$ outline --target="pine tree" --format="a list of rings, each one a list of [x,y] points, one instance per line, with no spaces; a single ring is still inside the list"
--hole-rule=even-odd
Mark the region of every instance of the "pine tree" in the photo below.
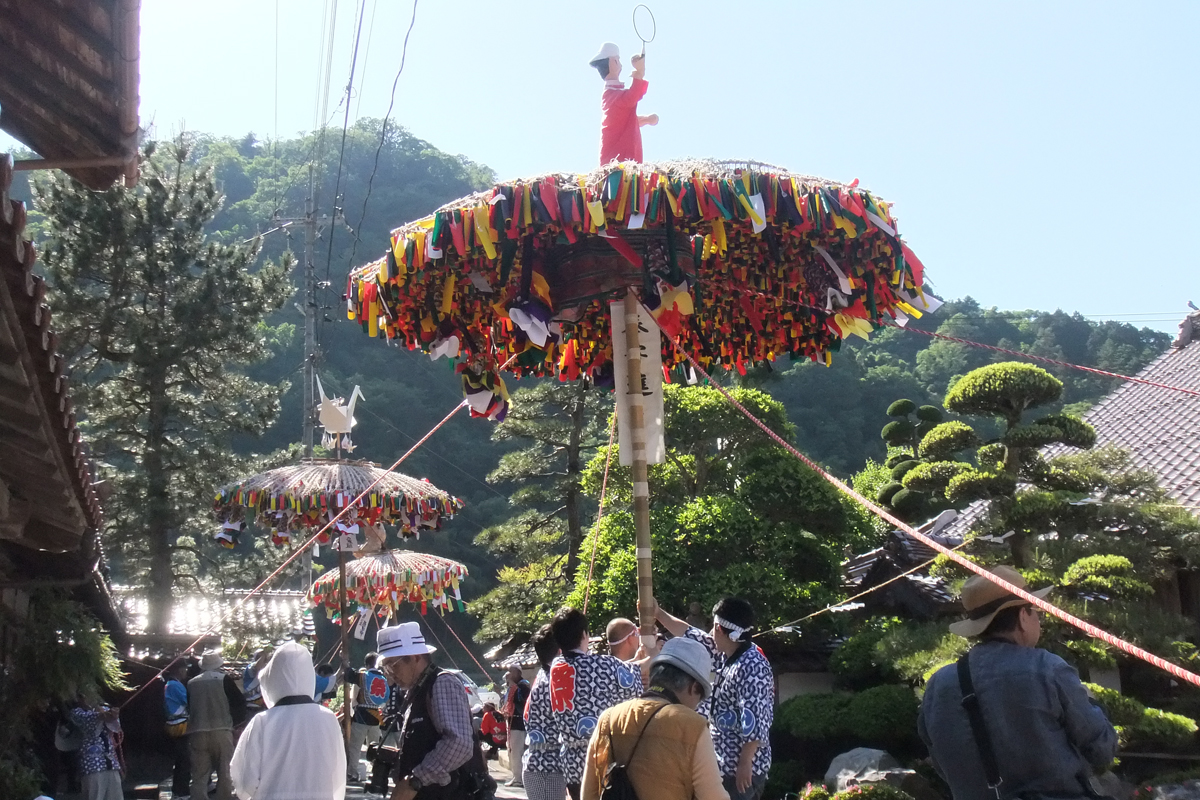
[[[197,537],[206,523],[213,487],[231,477],[237,466],[230,445],[234,435],[259,435],[276,417],[283,387],[251,380],[242,370],[269,355],[267,317],[289,298],[288,259],[256,268],[258,244],[214,244],[205,233],[223,201],[210,171],[193,163],[183,139],[157,151],[152,144],[144,150],[142,178],[135,187],[92,192],[60,173],[35,188],[39,211],[46,216],[43,261],[53,288],[51,301],[61,337],[60,345],[72,368],[75,396],[84,414],[86,435],[112,489],[108,502],[105,541],[128,580],[147,586],[151,632],[165,633],[173,588],[180,580],[199,580],[195,570],[180,569],[200,553]]]
[[[490,483],[518,483],[509,503],[519,511],[512,518],[482,531],[476,540],[506,562],[499,574],[499,586],[473,604],[483,623],[477,638],[495,638],[532,629],[549,617],[567,594],[579,563],[579,549],[584,537],[585,498],[581,486],[582,473],[593,453],[607,441],[607,426],[613,395],[582,381],[562,383],[548,381],[514,393],[506,420],[498,425],[492,438],[501,441],[525,441],[527,446],[504,455],[496,469],[487,477]]]

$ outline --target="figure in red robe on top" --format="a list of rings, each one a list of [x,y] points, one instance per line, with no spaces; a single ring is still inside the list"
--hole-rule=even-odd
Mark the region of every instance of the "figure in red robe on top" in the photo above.
[[[621,64],[618,46],[612,43],[604,43],[595,57],[589,62],[606,82],[602,98],[602,117],[600,159],[602,165],[615,161],[643,161],[643,153],[640,127],[646,125],[657,125],[658,115],[637,116],[637,103],[645,94],[649,84],[644,79],[644,55],[637,55],[632,58],[633,69],[631,85],[628,89],[620,80]]]

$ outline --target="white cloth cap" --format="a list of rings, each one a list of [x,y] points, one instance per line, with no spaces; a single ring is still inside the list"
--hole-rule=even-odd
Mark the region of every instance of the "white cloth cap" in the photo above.
[[[310,697],[315,694],[316,677],[311,654],[304,646],[294,642],[289,642],[276,649],[271,659],[260,674],[260,682],[263,699],[268,708],[273,708],[280,699],[290,696],[303,696]]]
[[[417,622],[405,622],[397,625],[380,629],[377,633],[377,645],[376,649],[379,659],[424,654],[436,652],[436,648],[426,644],[424,637]]]
[[[619,58],[620,55],[618,46],[610,42],[606,42],[601,47],[599,51],[593,58],[589,60],[589,64],[599,61],[603,61],[615,57]]]

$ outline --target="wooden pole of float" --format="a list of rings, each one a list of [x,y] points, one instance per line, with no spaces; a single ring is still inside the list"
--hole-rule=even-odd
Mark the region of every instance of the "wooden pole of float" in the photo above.
[[[349,657],[347,639],[348,628],[346,582],[346,559],[344,546],[344,540],[339,539],[339,566],[340,588],[339,592],[340,620],[340,641],[342,676],[343,677],[342,692],[343,733],[345,742],[348,743],[351,733],[352,714],[350,692],[350,684],[344,680],[345,673],[349,665]]]
[[[643,644],[648,648],[653,644],[655,636],[655,620],[653,610],[652,549],[649,510],[647,449],[645,425],[641,344],[639,328],[639,301],[633,291],[628,291],[624,301],[625,340],[627,365],[627,407],[630,413],[628,422],[632,447],[631,458],[634,520],[636,535],[636,546],[640,636]]]

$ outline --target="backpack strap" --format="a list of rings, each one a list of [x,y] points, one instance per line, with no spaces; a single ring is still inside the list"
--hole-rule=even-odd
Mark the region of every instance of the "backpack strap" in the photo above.
[[[627,768],[632,762],[642,739],[652,720],[658,713],[671,704],[670,702],[659,704],[649,717],[639,733],[629,757],[622,766]],[[610,759],[611,765],[616,763],[612,742],[612,730],[610,725],[608,736]]]
[[[957,661],[957,671],[962,697],[962,706],[966,712],[987,782],[989,788],[996,800],[1000,800],[1002,781],[992,741],[981,711],[979,701],[974,688],[969,665],[969,651]]]

